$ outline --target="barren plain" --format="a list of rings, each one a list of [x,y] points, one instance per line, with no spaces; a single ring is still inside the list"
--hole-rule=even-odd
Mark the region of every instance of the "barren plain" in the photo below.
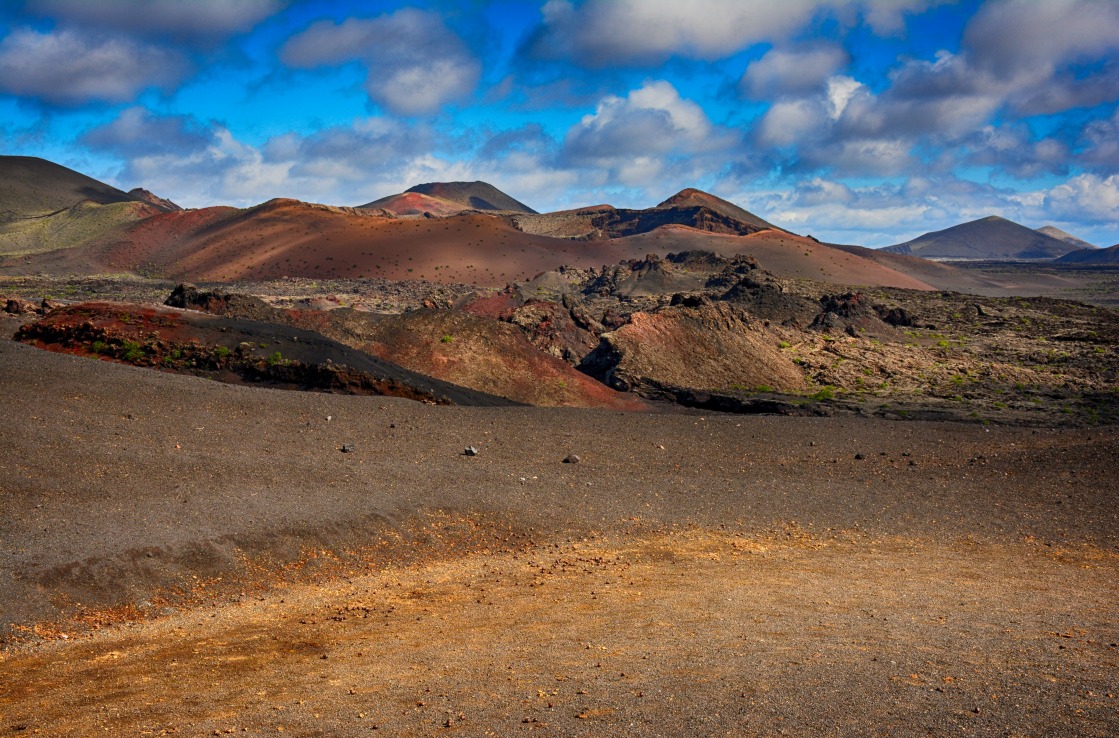
[[[1052,429],[867,419],[742,416],[680,411],[638,414],[562,408],[468,408],[425,405],[401,399],[291,392],[231,385],[37,350],[0,342],[5,513],[0,532],[6,646],[0,664],[0,730],[15,734],[73,735],[488,735],[930,735],[1113,735],[1119,722],[1115,682],[1119,533],[1113,472],[1119,438],[1113,428]]]

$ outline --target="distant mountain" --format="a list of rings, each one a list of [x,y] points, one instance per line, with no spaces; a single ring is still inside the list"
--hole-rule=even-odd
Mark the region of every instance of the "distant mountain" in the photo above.
[[[512,219],[515,226],[528,233],[583,240],[621,238],[650,232],[663,226],[682,226],[718,234],[745,236],[765,230],[781,230],[749,212],[729,202],[699,190],[689,188],[681,191],[653,208],[643,209],[622,209],[607,205],[603,205],[531,216],[517,216]]]
[[[512,212],[516,213],[535,214],[534,210],[491,185],[480,181],[470,182],[439,182],[416,185],[397,195],[391,195],[360,206],[364,208],[380,208],[391,210],[399,215],[412,215],[430,211],[433,215],[450,215],[467,210]]]
[[[87,200],[101,205],[133,201],[138,199],[123,191],[68,168],[40,158],[17,156],[0,156],[0,220],[47,215],[61,211]]]
[[[1074,236],[1064,231],[1053,226],[1044,226],[1035,230],[1040,233],[1066,242],[1078,249],[1097,249],[1099,247]]]
[[[930,259],[989,260],[1049,260],[1058,258],[1077,249],[1074,245],[997,216],[990,216],[985,218],[929,233],[907,242],[888,247],[882,250],[891,253],[917,256]]]
[[[748,225],[755,226],[758,230],[767,229],[776,229],[773,225],[740,207],[718,197],[694,188],[686,188],[659,204],[656,209],[674,209],[705,208]]]
[[[1094,265],[1103,264],[1119,264],[1119,243],[1110,247],[1102,249],[1098,248],[1084,249],[1068,253],[1057,260],[1057,263]]]
[[[168,212],[180,211],[184,209],[175,203],[165,198],[160,197],[145,189],[141,188],[134,188],[127,193],[129,196],[138,201],[146,202]]]

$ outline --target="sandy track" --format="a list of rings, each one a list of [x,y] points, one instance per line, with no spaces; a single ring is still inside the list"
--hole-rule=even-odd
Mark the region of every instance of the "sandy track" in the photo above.
[[[215,730],[295,735],[366,735],[375,724],[387,734],[702,735],[846,734],[1113,735],[1119,730],[1115,693],[1119,524],[1112,471],[1119,436],[1112,428],[1063,431],[852,419],[629,414],[532,408],[437,408],[409,402],[243,388],[58,355],[0,341],[0,494],[0,609],[8,626],[61,616],[70,640],[38,642],[6,652],[0,665],[0,730],[58,735],[210,734]],[[141,614],[149,619],[81,636],[80,628]],[[459,455],[467,443],[481,448],[476,459]]]

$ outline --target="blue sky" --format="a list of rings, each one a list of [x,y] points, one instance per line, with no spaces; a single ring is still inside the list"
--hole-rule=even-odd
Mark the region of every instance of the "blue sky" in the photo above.
[[[251,205],[278,196],[343,205],[358,205],[421,182],[483,179],[542,211],[608,202],[621,207],[647,207],[690,185],[720,195],[788,229],[833,241],[881,246],[994,213],[1036,228],[1050,223],[1103,247],[1119,242],[1119,3],[1114,0],[559,0],[543,2],[315,2],[295,0],[11,0],[0,6],[0,144],[4,153],[43,156],[126,189],[140,185],[191,208],[215,204]]]

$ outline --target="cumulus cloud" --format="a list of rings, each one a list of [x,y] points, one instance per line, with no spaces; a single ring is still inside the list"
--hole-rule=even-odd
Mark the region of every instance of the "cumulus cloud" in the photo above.
[[[124,157],[147,156],[157,153],[175,153],[180,154],[201,150],[211,142],[211,135],[204,125],[190,116],[180,115],[153,116],[146,108],[136,106],[124,110],[111,122],[94,128],[81,137],[81,142],[94,149],[113,153]]]
[[[190,72],[190,62],[178,52],[126,38],[67,29],[44,33],[21,27],[0,41],[0,89],[14,95],[39,99],[57,105],[76,105],[91,101],[121,102],[131,100],[142,90],[151,87],[170,90]]]
[[[1043,201],[1045,212],[1056,217],[1072,221],[1107,224],[1112,224],[1119,220],[1119,175],[1114,174],[1103,178],[1094,174],[1082,174],[1048,190],[1044,195]]]
[[[1096,0],[1056,0],[1044,3],[1027,0],[993,0],[983,5],[967,26],[960,50],[938,52],[933,59],[906,59],[887,74],[887,85],[876,93],[845,73],[846,59],[835,47],[776,47],[748,67],[738,86],[744,96],[772,100],[769,109],[753,124],[752,139],[782,170],[847,175],[901,173],[919,159],[934,171],[946,171],[960,164],[989,167],[1022,180],[1069,172],[1070,160],[1104,174],[1114,173],[1119,150],[1114,141],[1119,126],[1100,121],[1088,125],[1076,147],[1069,132],[1041,139],[1024,127],[996,126],[1000,117],[1058,113],[1119,100],[1119,36],[1119,3]],[[840,13],[872,19],[921,9],[920,3],[854,4]]]
[[[266,148],[267,159],[290,162],[292,176],[299,177],[338,179],[358,186],[381,175],[378,170],[408,169],[418,159],[425,157],[435,147],[436,139],[434,132],[429,127],[408,125],[386,118],[377,117],[355,121],[352,125],[327,128],[305,137],[295,137],[296,144],[283,150],[273,145]]]
[[[27,6],[31,12],[69,23],[115,30],[135,34],[157,34],[183,38],[201,38],[227,35],[248,30],[265,18],[279,11],[286,3],[282,0],[142,0],[97,0],[93,2],[76,2],[72,0],[33,0]]]
[[[437,134],[429,127],[381,117],[358,119],[347,125],[330,127],[309,134],[287,133],[270,138],[258,146],[244,142],[223,125],[182,116],[158,116],[140,108],[129,108],[113,121],[90,131],[85,138],[90,147],[121,156],[126,162],[117,178],[124,187],[143,186],[190,208],[220,204],[250,206],[275,197],[290,197],[306,201],[355,206],[424,181],[476,178],[471,164],[439,157],[432,152],[440,148]],[[146,146],[146,138],[158,141]]]
[[[1110,118],[1093,121],[1086,126],[1082,137],[1085,151],[1079,160],[1091,167],[1114,171],[1119,170],[1119,107],[1113,113]]]
[[[710,122],[702,108],[692,101],[683,99],[673,85],[665,81],[647,81],[624,98],[611,95],[600,101],[594,113],[586,116],[568,132],[565,145],[568,154],[578,159],[594,159],[645,153],[664,153],[670,151],[699,152],[723,145],[725,141]]]
[[[654,63],[675,54],[704,59],[713,59],[726,56],[752,43],[790,34],[809,20],[817,4],[814,0],[787,0],[781,3],[745,3],[734,0],[695,0],[686,4],[670,0],[590,0],[580,5],[564,0],[550,0],[542,7],[543,23],[532,43],[532,52],[545,57],[562,57],[599,66],[619,62]]]
[[[972,50],[977,64],[1004,79],[1013,79],[1023,74],[1033,77],[1046,76],[1061,64],[1079,59],[1090,59],[1119,49],[1119,4],[1108,0],[1003,0],[989,3],[980,9],[965,31],[965,45]]]
[[[961,158],[967,165],[994,167],[1021,179],[1029,179],[1048,174],[1067,174],[1071,160],[1070,147],[1064,142],[1050,137],[1034,141],[1027,127],[1023,124],[1007,124],[1002,126],[987,125],[981,128],[971,137],[962,143],[964,154]]]
[[[849,56],[842,48],[829,44],[799,49],[772,49],[759,59],[748,66],[739,83],[742,93],[757,99],[808,93],[818,90],[826,80],[849,62]]]
[[[1027,223],[1033,222],[1036,210],[1020,200],[1014,192],[950,176],[912,177],[903,181],[856,187],[837,179],[814,177],[787,189],[757,191],[749,188],[733,189],[733,184],[726,183],[728,197],[771,221],[799,232],[808,232],[826,241],[879,247],[903,242],[921,234],[994,214]]]
[[[944,0],[785,0],[779,2],[743,2],[739,0],[693,0],[685,4],[674,0],[587,0],[579,4],[566,0],[549,0],[542,9],[543,20],[526,46],[530,53],[543,58],[565,58],[580,64],[599,67],[619,63],[653,64],[675,55],[710,60],[726,57],[755,43],[788,39],[822,13],[834,16],[850,26],[862,16],[873,29],[885,33],[895,33],[902,28],[905,14],[924,10]]]
[[[568,131],[563,144],[563,159],[572,165],[597,168],[609,173],[609,177],[625,183],[643,182],[657,175],[669,160],[687,155],[689,166],[698,166],[705,154],[725,149],[734,143],[727,133],[715,127],[697,104],[681,97],[675,87],[665,81],[647,81],[624,98],[611,95],[600,101],[594,113],[586,116]]]
[[[366,89],[371,99],[395,113],[407,115],[421,115],[433,113],[449,102],[463,98],[474,91],[481,73],[480,65],[460,38],[447,28],[437,14],[412,9],[404,9],[392,14],[370,19],[351,18],[339,24],[321,20],[290,39],[281,50],[281,58],[288,66],[303,68],[336,65],[353,60],[360,60],[367,68]]]

